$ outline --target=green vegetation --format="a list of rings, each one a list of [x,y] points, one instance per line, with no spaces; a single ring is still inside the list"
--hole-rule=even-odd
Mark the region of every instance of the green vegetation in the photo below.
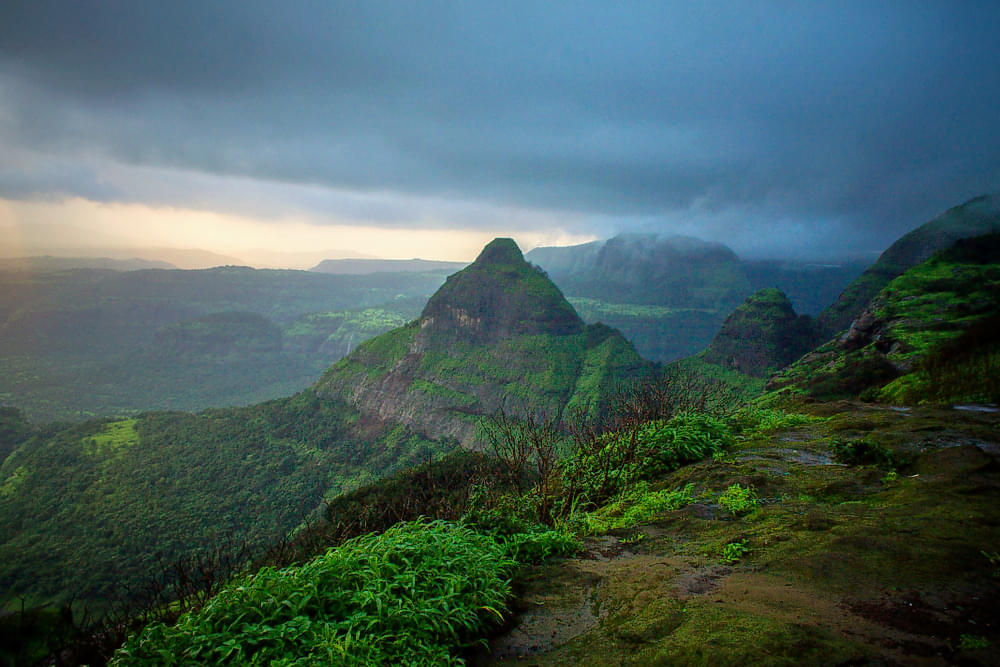
[[[994,381],[1000,345],[996,336],[997,312],[1000,306],[1000,234],[959,241],[953,248],[940,252],[891,281],[870,304],[844,339],[829,342],[772,378],[767,388],[796,387],[817,398],[861,397],[865,399],[904,403],[994,400],[999,395]]]
[[[616,530],[628,529],[650,522],[663,513],[681,508],[693,502],[693,485],[689,484],[680,489],[651,491],[647,482],[640,481],[624,491],[618,499],[592,512],[584,514],[580,519],[583,528],[587,534],[601,534]]]
[[[603,325],[586,326],[550,280],[536,268],[525,262],[514,242],[500,238],[488,245],[474,263],[451,277],[430,300],[418,320],[367,342],[327,371],[316,386],[321,393],[339,396],[357,406],[377,405],[379,413],[432,437],[453,437],[470,446],[476,443],[478,418],[498,409],[519,409],[528,405],[538,415],[562,416],[566,412],[600,415],[606,408],[607,400],[617,384],[649,373],[653,369],[618,332]]]
[[[719,497],[718,501],[720,506],[732,514],[737,515],[748,513],[757,506],[758,500],[756,491],[752,486],[745,487],[737,483],[726,488]]]
[[[747,404],[760,382],[700,358],[659,370],[641,362],[628,342],[606,326],[584,326],[542,272],[524,263],[514,243],[499,239],[434,297],[420,319],[361,345],[327,373],[314,390],[247,408],[138,416],[34,429],[15,411],[0,413],[0,536],[0,589],[27,600],[23,615],[11,598],[0,621],[5,661],[43,658],[40,636],[91,643],[91,652],[62,652],[66,662],[98,664],[120,645],[114,664],[460,664],[485,645],[484,636],[521,611],[509,656],[531,653],[538,664],[668,664],[909,663],[914,656],[973,661],[996,642],[995,614],[997,526],[996,417],[991,413],[804,401],[805,389],[792,385]],[[817,379],[864,383],[870,368],[846,370],[857,359],[930,374],[966,352],[990,358],[995,241],[980,239],[902,275],[872,307],[872,327],[841,356],[833,342]],[[213,347],[226,326],[270,329],[256,317],[233,315],[187,319],[167,337],[179,346]],[[69,601],[76,596],[101,613],[120,582],[132,585],[131,609],[116,606],[108,624],[79,633]],[[317,339],[333,316],[296,319],[299,337]],[[487,453],[452,449],[478,437]],[[729,567],[752,551],[754,567]],[[26,633],[10,640],[15,617]]]
[[[544,267],[586,323],[603,323],[621,331],[643,357],[663,363],[696,354],[708,346],[731,311],[756,290],[777,286],[790,296],[799,311],[814,314],[826,307],[869,262],[851,261],[835,266],[776,260],[741,261],[724,246],[681,237],[667,238],[645,235],[625,235],[608,240],[569,247],[536,248],[526,255],[529,260]]]
[[[16,448],[0,466],[0,585],[8,604],[16,596],[24,596],[30,605],[44,602],[63,603],[74,597],[85,602],[96,612],[124,593],[123,583],[135,588],[182,556],[205,554],[225,542],[259,551],[289,532],[316,508],[323,496],[426,459],[452,446],[419,438],[406,430],[358,422],[358,414],[345,404],[306,393],[248,408],[207,411],[196,415],[181,413],[150,413],[131,420],[79,424],[36,435]]]
[[[969,634],[962,634],[960,637],[958,647],[960,650],[967,651],[983,650],[991,648],[991,642],[987,639],[979,635]]]
[[[995,197],[986,196],[973,199],[959,206],[950,209],[940,216],[905,235],[894,243],[857,279],[847,287],[839,298],[819,315],[818,322],[826,336],[832,336],[849,327],[852,321],[859,316],[871,300],[893,280],[929,258],[935,253],[947,249],[959,240],[1000,232],[1000,208]]]
[[[725,563],[730,564],[734,564],[748,554],[750,550],[745,539],[740,541],[730,542],[724,545],[721,550],[720,560]]]
[[[377,664],[428,665],[459,664],[457,652],[491,624],[501,621],[509,591],[508,577],[515,564],[502,544],[460,525],[438,522],[400,523],[381,534],[358,537],[301,566],[282,569],[264,568],[255,574],[233,581],[199,611],[183,615],[174,626],[152,625],[126,643],[111,664],[115,665],[181,664],[286,665],[370,665]]]
[[[797,359],[813,347],[816,335],[811,318],[797,316],[785,294],[776,288],[768,288],[755,293],[728,316],[711,343],[700,356],[706,362],[733,369],[752,376],[763,377]]]
[[[676,469],[685,464],[708,457],[732,444],[732,433],[724,422],[705,414],[683,414],[670,419],[644,422],[631,429],[625,429],[596,436],[579,438],[573,456],[563,462],[563,483],[573,502],[592,506],[601,504],[607,499],[624,492],[635,482],[646,480]]]
[[[890,467],[898,465],[897,457],[885,446],[867,439],[844,442],[835,439],[831,444],[831,451],[838,462],[850,465],[877,465]]]
[[[445,280],[442,272],[357,276],[228,267],[201,271],[147,270],[123,272],[93,270],[0,272],[0,400],[19,407],[34,419],[83,419],[127,415],[150,409],[200,409],[212,406],[245,405],[292,394],[310,385],[327,367],[366,339],[416,318],[430,294]]]
[[[786,429],[823,420],[811,415],[789,412],[779,408],[765,408],[753,403],[738,410],[732,417],[731,422],[736,430],[743,435],[763,434],[782,429]]]

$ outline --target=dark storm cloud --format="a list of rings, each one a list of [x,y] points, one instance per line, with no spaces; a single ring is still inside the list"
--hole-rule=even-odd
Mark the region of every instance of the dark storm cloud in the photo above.
[[[636,225],[666,229],[704,219],[705,235],[778,234],[795,227],[887,241],[950,205],[1000,186],[1000,50],[996,45],[1000,16],[997,3],[662,3],[497,3],[25,2],[5,3],[0,11],[0,136],[9,154],[0,160],[0,196],[75,194],[102,200],[157,196],[155,185],[128,192],[101,179],[101,164],[113,162],[364,191],[468,200],[576,212],[601,234]],[[392,205],[381,215],[384,224],[421,225]],[[184,204],[173,189],[159,203]]]

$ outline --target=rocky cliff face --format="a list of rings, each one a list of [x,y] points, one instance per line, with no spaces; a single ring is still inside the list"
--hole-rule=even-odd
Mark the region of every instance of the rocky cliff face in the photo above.
[[[516,413],[527,412],[556,416],[568,409],[599,410],[609,391],[619,382],[650,367],[617,331],[600,325],[586,326],[556,287],[542,272],[527,263],[511,239],[497,239],[488,245],[473,264],[449,278],[428,303],[418,320],[367,342],[328,370],[317,386],[318,392],[342,396],[362,412],[405,425],[431,438],[453,438],[467,446],[475,446],[479,417],[501,408]]]
[[[720,330],[701,356],[705,361],[739,371],[755,377],[763,377],[797,359],[810,349],[814,334],[813,324],[810,318],[797,315],[785,294],[776,288],[767,288],[754,293],[728,317]]]

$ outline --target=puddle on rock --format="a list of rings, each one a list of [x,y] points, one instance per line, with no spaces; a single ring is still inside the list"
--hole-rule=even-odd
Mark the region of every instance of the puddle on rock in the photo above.
[[[500,660],[529,656],[547,652],[598,626],[601,619],[598,602],[601,576],[575,568],[565,572],[543,593],[533,593],[521,602],[527,609],[518,615],[517,624],[508,632],[491,643],[491,655],[493,659]]]

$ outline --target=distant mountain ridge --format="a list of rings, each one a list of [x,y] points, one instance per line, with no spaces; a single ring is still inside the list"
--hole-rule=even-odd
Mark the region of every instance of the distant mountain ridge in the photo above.
[[[611,239],[566,247],[539,247],[526,254],[528,260],[542,267],[563,291],[587,323],[602,322],[621,330],[644,356],[663,363],[698,353],[708,345],[727,317],[745,299],[760,289],[775,287],[787,293],[799,313],[815,314],[831,302],[869,263],[856,259],[822,265],[796,260],[741,260],[731,249],[722,244],[681,236],[662,236],[654,234],[622,234]]]
[[[59,271],[73,269],[107,269],[119,271],[129,271],[147,269],[176,269],[177,267],[169,262],[137,258],[125,259],[120,259],[105,257],[68,257],[45,255],[40,256],[0,259],[0,270],[19,271]]]
[[[344,258],[340,259],[327,259],[308,270],[314,272],[336,274],[348,274],[361,275],[385,272],[391,273],[402,272],[427,272],[456,271],[467,266],[467,263],[418,259],[400,260],[393,260],[369,258]]]

